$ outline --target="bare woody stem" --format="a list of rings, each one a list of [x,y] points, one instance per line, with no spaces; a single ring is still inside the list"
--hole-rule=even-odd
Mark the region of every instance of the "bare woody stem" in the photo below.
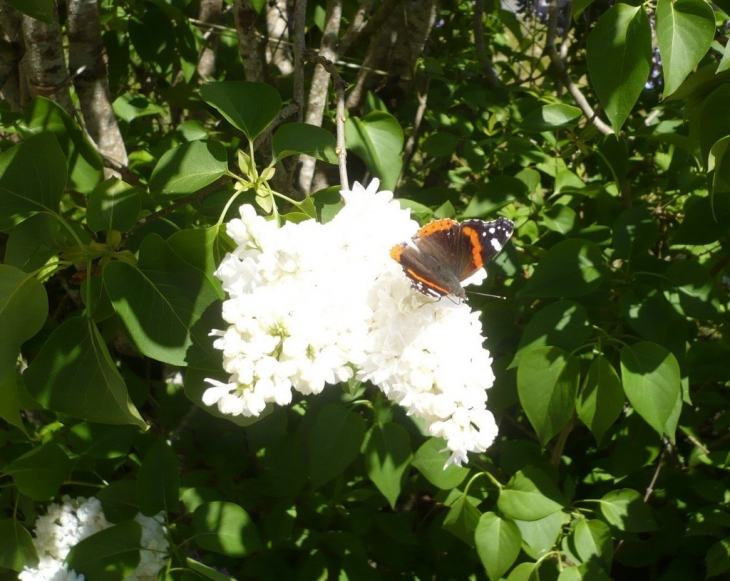
[[[338,159],[338,163],[341,187],[346,190],[349,190],[349,185],[346,165],[345,116],[345,91],[348,85],[341,77],[337,68],[333,62],[325,58],[310,51],[305,51],[305,58],[311,62],[320,65],[330,74],[336,94],[337,99],[336,114],[336,133],[337,145],[336,150]]]

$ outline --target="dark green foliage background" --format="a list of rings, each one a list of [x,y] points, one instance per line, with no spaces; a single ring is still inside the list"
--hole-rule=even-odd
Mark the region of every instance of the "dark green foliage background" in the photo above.
[[[726,5],[694,0],[628,5],[571,4],[574,23],[566,73],[616,134],[605,135],[587,119],[544,52],[546,27],[537,18],[492,6],[484,16],[487,49],[502,86],[489,86],[474,46],[472,3],[444,2],[414,78],[428,104],[409,160],[393,157],[413,131],[418,103],[414,92],[389,93],[386,83],[348,121],[350,181],[381,177],[418,219],[508,216],[517,225],[513,241],[494,263],[484,290],[506,300],[474,295],[469,303],[481,316],[497,379],[488,399],[501,429],[497,443],[465,467],[444,469],[443,443],[426,437],[419,425],[369,385],[330,386],[319,397],[297,398],[291,407],[273,409],[259,421],[226,419],[199,408],[205,377],[226,378],[207,332],[223,326],[219,312],[224,295],[211,273],[231,246],[217,220],[236,186],[247,190],[234,204],[254,201],[269,210],[267,164],[306,150],[336,180],[333,106],[322,129],[293,125],[273,135],[273,151],[257,150],[254,164],[238,156],[292,98],[290,78],[273,78],[270,87],[245,82],[234,33],[221,36],[219,82],[201,86],[191,71],[203,39],[186,2],[102,2],[111,85],[130,158],[130,183],[103,180],[103,162],[74,120],[48,100],[34,100],[23,113],[1,112],[0,239],[4,253],[0,284],[0,578],[11,579],[34,558],[29,532],[45,504],[63,495],[100,497],[118,546],[137,546],[140,528],[129,522],[137,512],[166,514],[172,550],[164,579],[561,579],[695,579],[727,575],[730,568],[729,404],[730,356],[728,333],[730,162],[725,154],[730,135]],[[279,204],[285,219],[329,218],[337,208],[338,195],[327,189],[295,204]],[[121,579],[120,572],[99,565],[101,541],[90,536],[71,557],[73,567],[101,581]],[[307,44],[319,44],[322,2],[310,2]],[[653,67],[650,26],[654,26],[665,70],[645,87]],[[43,19],[48,3],[31,7],[10,3]],[[164,381],[180,369],[185,384]],[[345,2],[345,15],[353,15],[355,2]]]

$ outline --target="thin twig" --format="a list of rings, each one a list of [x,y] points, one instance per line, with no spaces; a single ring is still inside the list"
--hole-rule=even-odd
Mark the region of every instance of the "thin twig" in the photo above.
[[[478,61],[479,61],[486,79],[488,87],[493,90],[501,88],[502,84],[495,73],[490,56],[486,48],[483,23],[484,15],[484,0],[476,0],[474,4],[473,22],[476,53]]]
[[[601,120],[596,113],[580,90],[573,82],[568,73],[565,63],[561,57],[556,47],[555,42],[557,34],[557,23],[558,11],[557,0],[551,0],[550,4],[547,36],[546,45],[546,51],[550,59],[552,65],[561,81],[569,91],[574,100],[585,116],[602,134],[607,135],[614,134],[614,130]]]
[[[281,109],[270,125],[265,129],[263,133],[256,138],[254,145],[254,150],[257,151],[260,146],[281,123],[286,119],[299,112],[300,109],[297,103],[292,102]]]
[[[320,65],[330,74],[337,97],[336,120],[336,133],[337,145],[336,150],[338,161],[341,187],[345,190],[349,190],[349,184],[347,175],[346,160],[345,123],[346,118],[345,113],[345,91],[348,85],[341,77],[337,68],[333,62],[309,50],[305,50],[304,56],[310,62]]]
[[[668,443],[666,441],[658,460],[657,465],[652,478],[647,488],[643,499],[646,504],[654,491],[654,487],[658,478],[664,463],[664,459],[666,455],[668,447]]]
[[[408,168],[415,152],[421,125],[426,110],[428,98],[428,92],[430,85],[430,78],[425,78],[423,90],[419,89],[417,94],[418,106],[414,120],[413,128],[409,136],[404,149],[403,160],[403,167],[397,183],[401,180],[406,168]]]

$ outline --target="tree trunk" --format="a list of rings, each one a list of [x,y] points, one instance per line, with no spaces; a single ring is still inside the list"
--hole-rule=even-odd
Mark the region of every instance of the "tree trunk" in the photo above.
[[[264,72],[263,45],[260,41],[255,25],[257,14],[253,7],[251,0],[235,0],[234,5],[234,15],[235,23],[238,35],[238,43],[243,62],[246,78],[246,80],[254,82],[264,82]]]
[[[97,0],[67,0],[70,69],[75,73],[74,84],[87,130],[102,155],[109,158],[122,165],[127,165],[128,160],[126,150],[111,103],[103,45],[101,37],[100,22]]]
[[[288,23],[289,17],[287,4],[287,0],[273,0],[267,3],[267,27],[268,43],[266,48],[267,62],[273,64],[278,68],[282,75],[288,75],[292,73],[293,69],[292,55],[288,45],[289,37]]]
[[[216,68],[216,51],[218,44],[219,36],[218,31],[214,28],[210,28],[205,35],[206,46],[202,50],[197,67],[197,71],[200,78],[204,81],[210,80],[214,77]],[[222,0],[200,0],[199,20],[205,23],[212,24],[217,24],[220,20],[222,8]]]
[[[323,66],[316,66],[312,78],[305,118],[304,122],[321,127],[327,100],[330,75]],[[328,0],[325,21],[325,26],[320,48],[319,55],[335,63],[338,56],[334,49],[338,39],[342,15],[342,0]],[[303,155],[299,158],[303,161],[299,177],[299,185],[302,192],[306,194],[310,193],[316,161],[313,157]]]
[[[20,64],[24,51],[23,47],[21,25],[21,14],[11,6],[0,0],[0,97],[7,101],[14,112],[22,109],[28,99],[27,91],[24,91],[20,76]]]
[[[24,59],[25,73],[31,97],[42,96],[54,101],[66,110],[70,115],[74,115],[75,111],[70,97],[69,84],[69,71],[65,60],[61,37],[57,8],[53,12],[53,22],[48,24],[25,15],[22,16],[22,29],[26,53]]]

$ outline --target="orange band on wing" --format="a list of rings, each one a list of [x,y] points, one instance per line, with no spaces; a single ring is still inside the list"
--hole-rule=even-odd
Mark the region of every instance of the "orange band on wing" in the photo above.
[[[406,272],[409,276],[425,285],[426,287],[434,289],[446,295],[450,295],[450,291],[433,283],[433,281],[421,277],[411,269],[406,269]]]
[[[474,265],[478,268],[483,267],[482,252],[482,242],[479,233],[474,229],[470,227],[463,227],[462,230],[469,238],[471,243],[472,260]]]

